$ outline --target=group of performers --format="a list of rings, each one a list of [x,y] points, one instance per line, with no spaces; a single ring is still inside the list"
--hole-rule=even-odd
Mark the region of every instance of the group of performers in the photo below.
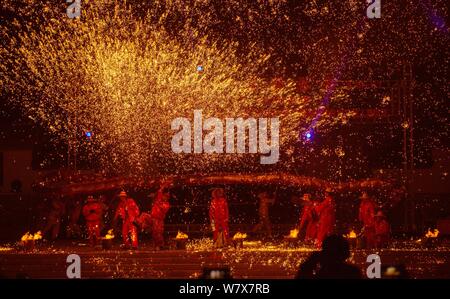
[[[124,191],[119,192],[120,201],[115,211],[112,221],[115,223],[121,219],[123,247],[129,249],[138,249],[138,235],[140,230],[150,231],[154,248],[159,249],[164,246],[164,223],[166,215],[170,207],[170,184],[164,183],[159,188],[153,201],[150,212],[141,212],[139,207],[133,199]],[[308,192],[304,194],[302,200],[303,205],[296,227],[305,242],[314,244],[319,248],[327,236],[335,233],[336,219],[336,206],[331,189],[324,189],[322,200],[313,200]],[[375,201],[364,192],[360,195],[359,220],[362,225],[362,236],[365,241],[366,248],[384,247],[389,240],[390,226],[381,210],[377,209]],[[223,188],[214,188],[211,193],[211,198],[209,206],[209,217],[214,241],[217,248],[227,245],[229,238],[229,213],[227,199]],[[97,199],[89,195],[82,209],[82,214],[86,221],[86,231],[92,247],[96,245],[101,238],[100,234],[103,223],[103,216],[106,206],[101,198]],[[259,222],[255,225],[253,232],[263,231],[268,238],[272,238],[272,229],[269,214],[270,207],[276,200],[267,192],[262,192],[258,194],[259,200]],[[56,220],[47,225],[49,230],[59,225],[57,212],[49,215]]]
[[[150,230],[154,248],[158,250],[164,246],[164,221],[167,213],[170,208],[169,198],[170,200],[169,184],[163,184],[158,191],[151,208],[150,212],[144,212],[140,213],[140,209],[136,203],[125,191],[121,191],[119,195],[120,201],[115,213],[113,221],[114,222],[120,219],[122,222],[122,230],[123,248],[138,249],[138,230]],[[229,235],[228,221],[229,217],[228,206],[224,191],[222,188],[217,188],[212,191],[212,198],[209,211],[210,220],[213,233],[213,237],[218,247],[226,245]],[[100,229],[102,218],[102,206],[91,196],[89,196],[86,204],[83,208],[83,214],[86,220],[87,233],[92,246],[95,246],[100,238]]]
[[[138,249],[138,229],[146,229],[150,228],[153,244],[156,249],[160,249],[164,244],[164,221],[170,206],[169,200],[170,196],[169,190],[167,185],[162,185],[157,193],[149,213],[145,212],[141,213],[136,202],[123,191],[119,193],[120,202],[115,214],[113,222],[120,218],[122,221],[122,231],[123,247],[127,248]]]
[[[305,242],[314,242],[319,248],[326,237],[334,232],[336,218],[335,213],[336,208],[334,200],[331,194],[331,190],[327,189],[325,192],[324,199],[319,203],[312,201],[310,194],[306,193],[303,197],[303,207],[299,221],[298,230],[301,232],[305,231],[304,238]],[[375,201],[369,197],[367,193],[363,192],[360,197],[360,202],[358,218],[362,225],[361,234],[364,241],[364,247],[369,249],[372,248],[380,248],[384,247],[388,244],[390,237],[390,226],[386,218],[381,210],[377,208]]]
[[[320,201],[313,201],[309,193],[304,194],[302,200],[302,208],[296,228],[306,243],[312,243],[320,248],[325,238],[335,232],[336,214],[336,205],[332,195],[332,190],[328,188],[324,191],[323,199]],[[390,237],[390,226],[385,216],[381,210],[377,208],[375,201],[369,197],[367,193],[363,192],[360,197],[360,203],[358,219],[362,225],[361,236],[364,241],[364,248],[379,248],[384,247],[388,244]],[[254,228],[253,232],[263,231],[268,237],[272,238],[272,229],[269,214],[269,206],[274,203],[274,199],[267,192],[263,192],[258,195],[259,199],[259,221]]]

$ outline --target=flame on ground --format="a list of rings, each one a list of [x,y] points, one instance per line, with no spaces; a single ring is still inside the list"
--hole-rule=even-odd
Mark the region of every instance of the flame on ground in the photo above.
[[[188,239],[188,235],[184,233],[183,233],[180,231],[179,230],[175,239]]]
[[[437,238],[439,234],[439,230],[438,229],[434,229],[432,232],[431,229],[428,229],[427,234],[426,232],[425,237],[430,238]]]
[[[105,239],[112,239],[114,238],[113,229],[110,229],[105,237]]]
[[[26,233],[21,237],[21,241],[25,241],[32,240],[32,235],[28,232]]]
[[[353,239],[357,238],[357,235],[355,231],[353,230],[352,230],[346,235],[342,235],[346,238]]]
[[[29,232],[25,233],[21,238],[21,239],[22,242],[29,241],[35,240],[34,241],[42,239],[42,233],[43,232],[39,231],[34,234],[32,234]]]
[[[42,233],[43,232],[40,231],[36,232],[33,236],[33,240],[38,240],[42,239]]]
[[[288,236],[286,237],[291,238],[297,238],[298,236],[299,230],[297,229],[292,229],[294,230],[290,230],[290,232]]]
[[[247,238],[247,234],[246,233],[242,233],[238,232],[233,236],[233,239],[245,239]]]

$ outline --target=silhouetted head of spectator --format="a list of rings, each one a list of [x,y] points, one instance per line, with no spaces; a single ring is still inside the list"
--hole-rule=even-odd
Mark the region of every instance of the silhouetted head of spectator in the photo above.
[[[350,249],[348,241],[340,235],[330,235],[323,241],[322,246],[322,256],[329,261],[338,262],[343,262],[350,257]]]
[[[20,272],[16,274],[16,279],[30,279],[30,276],[26,273],[22,272]]]

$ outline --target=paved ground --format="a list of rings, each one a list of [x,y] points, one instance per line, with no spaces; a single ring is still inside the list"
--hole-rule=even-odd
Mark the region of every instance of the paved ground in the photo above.
[[[38,278],[66,278],[66,259],[68,255],[74,253],[79,255],[81,259],[81,274],[83,278],[197,278],[202,272],[202,268],[208,266],[229,266],[234,278],[293,278],[299,265],[314,249],[306,247],[298,247],[292,248],[277,244],[250,243],[242,249],[231,249],[219,251],[201,248],[186,250],[173,250],[153,251],[150,246],[143,244],[138,251],[119,250],[118,245],[114,245],[113,250],[104,250],[100,248],[91,248],[83,244],[74,242],[59,242],[51,246],[42,244],[32,251],[26,251],[20,250],[15,246],[4,244],[0,249],[0,276],[7,278],[23,277]],[[378,252],[384,265],[395,264],[404,264],[411,278],[450,278],[450,248],[446,247],[427,249],[404,246],[406,248],[394,248],[383,250]],[[367,266],[366,257],[374,251],[353,250],[351,261],[364,271]]]

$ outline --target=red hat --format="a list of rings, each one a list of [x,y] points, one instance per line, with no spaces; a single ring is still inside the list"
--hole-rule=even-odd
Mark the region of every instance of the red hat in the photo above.
[[[385,216],[381,210],[380,210],[376,213],[375,217],[385,217]]]
[[[212,197],[215,198],[220,198],[224,197],[225,193],[223,189],[221,188],[216,188],[212,190]]]
[[[258,193],[257,197],[260,198],[268,198],[269,196],[268,192],[264,191],[259,193]]]
[[[358,198],[363,199],[369,199],[369,197],[367,193],[368,192],[362,192],[361,196]]]

